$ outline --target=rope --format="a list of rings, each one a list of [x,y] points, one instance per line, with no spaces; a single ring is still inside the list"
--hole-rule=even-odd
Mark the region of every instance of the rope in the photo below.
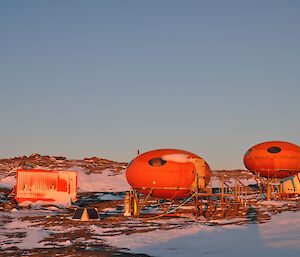
[[[174,211],[178,209],[191,199],[197,194],[195,193],[184,202],[175,208],[166,212],[167,213],[163,213],[163,214],[148,218],[138,218],[141,220],[149,220],[159,218],[165,216]]]

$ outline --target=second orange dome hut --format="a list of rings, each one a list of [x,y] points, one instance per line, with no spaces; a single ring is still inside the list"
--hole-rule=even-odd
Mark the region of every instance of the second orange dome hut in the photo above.
[[[126,172],[126,177],[128,182],[134,189],[143,194],[147,194],[151,193],[152,196],[159,198],[173,199],[178,198],[184,198],[190,196],[197,186],[198,182],[198,188],[204,188],[208,183],[210,179],[210,175],[211,171],[209,165],[200,157],[192,153],[186,151],[174,149],[158,149],[160,150],[155,150],[144,153],[138,156],[129,163]]]
[[[250,148],[246,153],[244,157],[244,163],[247,169],[253,173],[258,173],[261,177],[271,178],[275,177],[280,178],[284,178],[289,177],[300,172],[300,147],[294,144],[288,142],[280,141],[268,141],[256,145]]]

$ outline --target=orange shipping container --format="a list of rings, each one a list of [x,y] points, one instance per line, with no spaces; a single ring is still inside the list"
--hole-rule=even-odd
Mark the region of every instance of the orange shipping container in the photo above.
[[[74,202],[77,200],[77,171],[59,171],[37,170],[29,170],[19,169],[17,171],[15,193],[15,198],[18,202],[31,201],[57,201],[59,202],[71,200]]]

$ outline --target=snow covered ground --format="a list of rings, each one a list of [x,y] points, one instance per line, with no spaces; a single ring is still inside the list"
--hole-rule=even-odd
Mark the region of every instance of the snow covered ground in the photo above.
[[[117,175],[114,175],[110,169],[103,170],[100,174],[87,174],[85,170],[79,167],[73,167],[69,169],[78,171],[78,192],[116,192],[129,191],[130,187],[126,179],[125,173],[124,171]]]
[[[158,230],[141,234],[137,233],[129,235],[117,235],[112,237],[106,238],[111,244],[120,247],[130,249],[130,252],[137,253],[145,253],[154,256],[228,256],[234,257],[247,256],[299,256],[300,246],[300,211],[296,212],[288,212],[279,214],[273,217],[271,221],[267,223],[258,224],[236,225],[214,226],[209,226],[209,224],[203,224],[196,222],[187,227],[168,230]]]
[[[77,235],[82,235],[82,231],[88,230],[93,236],[94,240],[81,238],[81,242],[97,244],[98,240],[103,240],[112,247],[120,248],[130,253],[143,253],[152,256],[238,256],[298,256],[300,248],[300,212],[284,212],[273,216],[269,222],[263,223],[252,222],[242,225],[229,225],[225,222],[238,221],[239,218],[228,220],[215,220],[208,222],[203,220],[195,221],[192,215],[184,218],[162,219],[145,222],[141,220],[130,217],[117,225],[111,224],[105,227],[102,223],[69,225],[62,220],[54,222],[52,226],[48,225],[54,215],[62,214],[65,210],[52,207],[42,209],[12,210],[9,214],[10,220],[0,227],[0,242],[2,250],[9,249],[13,246],[23,250],[38,248],[57,248],[70,246],[79,240],[64,237],[67,233],[79,231]],[[2,212],[0,219],[4,219],[6,214]],[[53,241],[55,234],[60,240]],[[128,231],[135,231],[135,233],[128,233]],[[23,217],[32,217],[27,220]]]
[[[12,175],[1,179],[0,182],[0,188],[3,188],[10,189],[16,185],[16,177],[13,175]]]
[[[219,256],[223,257],[258,256],[268,256],[272,257],[281,256],[298,256],[300,251],[300,220],[299,201],[266,201],[257,199],[251,203],[257,212],[248,216],[236,217],[225,219],[206,220],[202,218],[196,221],[193,215],[177,218],[160,218],[152,220],[146,220],[123,216],[124,207],[123,200],[125,193],[129,188],[125,175],[124,163],[119,164],[99,159],[96,164],[91,160],[85,161],[66,161],[61,169],[78,171],[78,182],[79,202],[84,203],[97,208],[102,218],[98,221],[90,223],[74,221],[70,219],[75,210],[75,206],[43,206],[38,203],[31,206],[12,206],[7,197],[8,190],[15,185],[15,166],[0,179],[0,188],[4,189],[0,193],[0,255],[19,256],[25,255],[36,254],[43,250],[46,256],[55,248],[59,253],[65,251],[64,256],[74,256],[73,249],[89,249],[87,256],[92,256],[107,247],[132,254],[147,254],[151,256]],[[239,179],[244,185],[255,184],[256,180],[244,173]],[[236,180],[229,175],[225,178],[227,185],[234,186]],[[214,177],[212,183],[214,187],[219,187],[219,181]],[[54,169],[58,167],[57,161],[53,160]],[[43,163],[39,168],[47,167]],[[150,208],[152,214],[156,211]],[[48,256],[55,256],[52,252]],[[255,215],[260,216],[256,219]],[[48,158],[44,159],[49,162]]]

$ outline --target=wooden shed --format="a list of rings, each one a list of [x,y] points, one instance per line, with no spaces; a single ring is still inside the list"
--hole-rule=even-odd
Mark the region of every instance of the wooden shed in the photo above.
[[[14,198],[19,202],[30,201],[55,201],[59,202],[71,200],[74,202],[77,200],[77,171],[60,171],[44,170],[32,169],[30,170],[22,169],[17,170],[16,181],[15,194]]]

